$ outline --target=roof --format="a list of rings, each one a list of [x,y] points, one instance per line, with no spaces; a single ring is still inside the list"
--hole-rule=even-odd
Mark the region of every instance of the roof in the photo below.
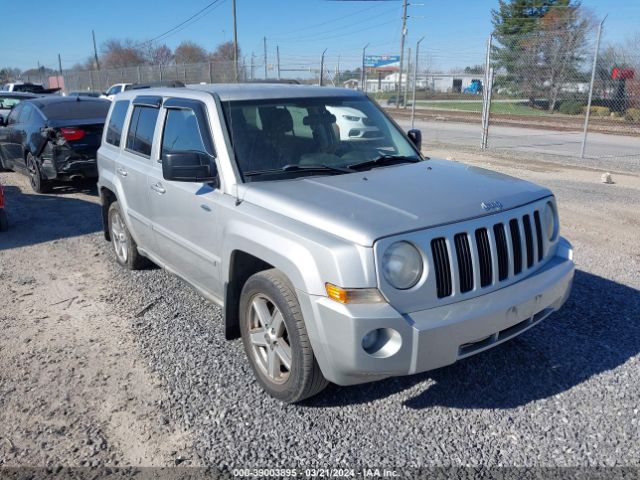
[[[179,96],[181,92],[192,92],[196,91],[219,95],[221,101],[229,101],[283,99],[318,97],[332,97],[357,98],[364,97],[363,93],[348,89],[289,84],[249,83],[239,83],[237,84],[195,84],[182,88],[153,88],[141,90],[131,90],[118,94],[115,98],[133,98],[140,95],[147,96],[155,95],[168,97]]]
[[[344,97],[365,96],[360,92],[355,92],[354,90],[339,88],[313,86],[307,85],[256,83],[240,83],[236,84],[218,84],[190,85],[186,88],[205,91],[219,95],[221,101],[251,100],[268,99],[291,98],[322,97]]]
[[[109,100],[101,99],[92,97],[70,96],[49,95],[45,96],[38,96],[31,101],[34,105],[40,108],[50,105],[59,103],[84,102],[97,102],[110,104]]]
[[[5,97],[21,98],[32,99],[30,98],[35,98],[41,95],[41,94],[29,92],[24,92],[6,91],[0,90],[0,96]]]

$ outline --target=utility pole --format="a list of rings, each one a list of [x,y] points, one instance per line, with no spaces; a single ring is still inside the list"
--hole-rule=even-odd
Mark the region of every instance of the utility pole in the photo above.
[[[238,59],[238,49],[237,28],[236,5],[236,0],[233,0],[232,4],[233,14],[234,41],[234,64],[235,80],[236,84],[239,80]]]
[[[363,48],[362,55],[361,79],[361,91],[366,92],[366,84],[365,63],[365,58],[366,50],[370,44],[371,43],[367,43]]]
[[[323,86],[323,81],[324,63],[324,59],[327,49],[325,49],[322,53],[321,58],[320,69],[319,82],[319,86]]]
[[[45,83],[43,81],[42,72],[39,60],[37,62],[37,66],[40,82],[41,84]]]
[[[94,51],[94,57],[97,70],[100,70],[100,65],[98,56],[97,51],[96,40],[95,36],[95,32],[96,31],[92,30],[93,43]]]
[[[268,78],[267,69],[267,42],[266,35],[264,38],[263,36],[264,56],[264,78],[266,79]]]
[[[280,56],[279,53],[279,46],[276,46],[277,65],[277,79],[280,80],[281,78]]]
[[[338,85],[336,86],[340,86],[340,55],[338,55],[338,57],[336,69],[336,82]]]
[[[586,147],[591,106],[592,102],[593,90],[597,66],[602,29],[605,21],[608,15],[606,15],[600,23],[598,27],[594,55],[589,93],[583,133],[580,158],[584,158]]]
[[[403,7],[402,26],[401,37],[400,56],[399,75],[397,87],[396,108],[398,108],[400,100],[400,95],[402,91],[402,75],[403,71],[404,49],[405,38],[407,32],[406,28],[407,14],[407,0],[403,0]]]
[[[403,109],[406,109],[407,105],[408,94],[409,80],[411,69],[411,49],[409,46],[408,50],[407,61],[406,75],[406,79],[404,87],[404,96]]]
[[[411,121],[411,128],[414,129],[415,117],[416,97],[417,77],[419,58],[419,48],[421,43],[425,37],[423,36],[418,40],[416,44],[415,59],[413,79],[413,91],[412,98]]]
[[[62,69],[61,61],[61,57],[59,53],[58,55],[59,71],[59,77],[57,83],[57,87],[61,89],[60,80],[63,76]]]
[[[254,52],[251,53],[250,72],[250,79],[253,80],[254,80],[255,70],[255,57]]]

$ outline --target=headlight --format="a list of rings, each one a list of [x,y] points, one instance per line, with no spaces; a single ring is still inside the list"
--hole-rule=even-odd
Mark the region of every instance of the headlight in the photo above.
[[[393,243],[385,252],[382,259],[382,272],[386,281],[394,287],[402,290],[411,288],[420,280],[423,270],[423,261],[420,252],[411,244],[404,241]]]
[[[360,121],[360,117],[356,116],[348,115],[343,115],[343,118],[347,120],[352,122],[356,122]]]
[[[550,241],[554,241],[557,234],[558,228],[558,222],[556,213],[554,208],[551,202],[547,202],[544,210],[543,221],[543,227],[548,240]]]

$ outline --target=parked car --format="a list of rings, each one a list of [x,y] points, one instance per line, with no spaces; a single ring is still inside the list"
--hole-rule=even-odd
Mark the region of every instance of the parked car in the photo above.
[[[183,278],[209,300],[223,307],[226,338],[241,337],[249,362],[261,386],[283,402],[295,402],[320,392],[329,382],[350,385],[442,367],[512,339],[558,310],[569,296],[574,270],[571,245],[560,236],[556,202],[549,189],[515,178],[458,163],[422,157],[420,131],[403,132],[372,100],[353,90],[287,85],[235,84],[124,92],[113,102],[98,155],[99,185],[105,238],[112,242],[115,260],[126,269],[142,268],[148,259]],[[336,132],[337,116],[329,111],[348,107],[362,112],[381,133],[376,139],[342,139]]]
[[[102,94],[101,92],[89,91],[84,91],[80,90],[82,91],[72,91],[67,94],[67,96],[72,97],[76,97],[78,96],[96,98],[101,98]]]
[[[405,99],[404,95],[396,96],[398,95],[391,95],[387,100],[387,105],[394,105],[394,106],[399,103],[400,105],[404,105],[405,103]],[[406,104],[410,106],[410,102]]]
[[[22,101],[35,98],[39,95],[23,92],[16,92],[0,91],[0,124],[6,119],[12,108],[13,108]]]
[[[3,86],[3,91],[14,92],[25,92],[41,94],[46,94],[55,93],[61,90],[58,88],[46,88],[41,84],[32,83],[28,82],[16,82],[14,83],[8,83]]]
[[[132,84],[130,83],[118,83],[111,86],[105,93],[101,95],[101,98],[111,100],[115,97],[115,95],[122,92],[130,89]]]
[[[3,187],[0,181],[0,232],[6,231],[8,228],[8,218],[5,209],[5,203],[4,192]]]
[[[24,101],[13,108],[0,129],[0,167],[21,171],[28,175],[34,192],[43,193],[49,190],[53,180],[70,180],[97,176],[96,161],[96,152],[99,147],[104,123],[110,104],[107,100],[78,97],[47,96]]]
[[[340,140],[375,138],[381,135],[380,131],[371,120],[359,110],[349,107],[340,107],[326,106],[327,110],[336,117],[336,125],[339,127]]]

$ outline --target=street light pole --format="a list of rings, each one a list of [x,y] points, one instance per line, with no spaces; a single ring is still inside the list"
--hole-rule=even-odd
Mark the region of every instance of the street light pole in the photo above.
[[[399,76],[397,85],[396,108],[398,108],[400,100],[400,95],[402,91],[402,74],[403,70],[404,50],[405,39],[407,31],[406,32],[407,9],[407,0],[403,0],[402,32],[401,33],[400,59],[399,70]]]
[[[415,117],[416,93],[417,77],[419,58],[419,48],[421,43],[425,37],[423,36],[418,40],[416,44],[415,59],[413,79],[412,107],[411,112],[411,128],[414,129]]]
[[[371,43],[367,43],[363,48],[362,55],[361,79],[361,91],[366,92],[366,85],[365,64],[365,58],[366,50],[370,44]]]
[[[237,30],[236,7],[236,0],[233,0],[232,4],[233,12],[233,17],[234,39],[234,66],[235,82],[237,83],[239,80],[238,57],[238,43]]]
[[[324,63],[324,59],[327,49],[325,49],[322,53],[320,67],[319,86],[323,86],[323,79]]]

